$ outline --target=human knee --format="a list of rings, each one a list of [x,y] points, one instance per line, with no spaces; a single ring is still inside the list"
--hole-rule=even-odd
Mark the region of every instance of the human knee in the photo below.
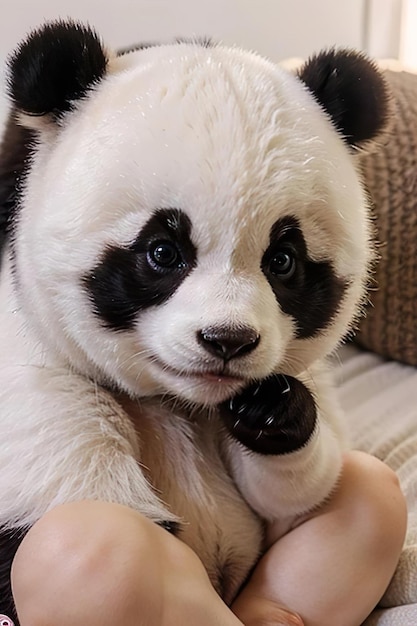
[[[343,469],[341,489],[351,504],[351,511],[360,524],[363,532],[369,534],[369,540],[381,548],[391,546],[395,549],[400,550],[405,536],[407,516],[406,501],[401,489],[398,477],[395,472],[384,463],[372,456],[361,452],[350,452],[346,455]]]
[[[60,506],[46,514],[29,532],[17,552],[12,569],[12,587],[18,613],[22,624],[49,626],[58,622],[65,625],[73,620],[85,619],[90,625],[112,623],[128,612],[131,605],[148,597],[146,586],[158,580],[158,560],[152,557],[152,523],[135,512],[116,505],[94,502],[81,502]],[[62,613],[69,617],[63,620]]]
[[[405,501],[402,493],[398,476],[388,465],[372,455],[358,451],[351,451],[345,454],[343,466],[342,479],[347,489],[358,489],[364,496],[368,496],[373,493],[377,495],[379,500],[383,502],[387,502],[387,495],[398,495],[401,501]]]

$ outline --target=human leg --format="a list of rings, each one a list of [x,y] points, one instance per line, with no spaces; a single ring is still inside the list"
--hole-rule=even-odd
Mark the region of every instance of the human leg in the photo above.
[[[223,603],[214,590],[199,559],[186,545],[136,512],[123,506],[99,502],[79,502],[58,507],[46,515],[31,529],[18,550],[12,567],[12,587],[21,626],[72,626],[77,623],[86,626],[113,626],[118,623],[127,626],[183,626],[188,623],[203,626],[242,626],[240,622]]]
[[[246,626],[258,624],[258,615],[263,611],[270,617],[269,625],[280,623],[274,617],[274,606],[287,606],[300,614],[306,626],[359,626],[383,594],[394,572],[403,543],[406,525],[406,507],[396,476],[389,468],[375,458],[359,452],[351,452],[346,455],[343,472],[337,489],[331,498],[305,521],[275,542],[260,561],[247,585],[235,602],[233,609]],[[269,532],[273,538],[274,529],[272,525]]]

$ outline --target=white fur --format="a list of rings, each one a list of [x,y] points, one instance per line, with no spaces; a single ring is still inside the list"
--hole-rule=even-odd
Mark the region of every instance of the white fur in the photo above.
[[[29,525],[57,503],[89,497],[122,502],[157,520],[183,519],[185,540],[201,555],[215,584],[219,584],[216,560],[231,562],[222,593],[230,599],[260,552],[261,524],[239,494],[265,519],[302,516],[329,495],[338,479],[344,440],[337,410],[320,361],[334,348],[349,327],[363,293],[370,253],[366,200],[350,154],[326,116],[297,78],[255,55],[236,49],[181,44],[147,49],[112,59],[108,75],[59,127],[45,123],[25,187],[15,237],[16,287],[9,264],[3,271],[0,301],[8,303],[0,324],[0,461],[1,525]],[[79,279],[95,266],[107,244],[129,244],[156,208],[179,207],[191,218],[193,241],[198,250],[198,265],[166,303],[140,313],[134,332],[113,332],[100,325]],[[299,376],[312,389],[319,406],[319,424],[308,445],[292,455],[273,457],[247,454],[241,446],[220,442],[218,418],[213,408],[248,382],[276,371]],[[273,224],[286,214],[298,217],[313,260],[331,260],[338,276],[350,283],[342,306],[327,329],[310,339],[295,339],[295,322],[281,310],[259,265]],[[217,381],[204,375],[215,363],[196,341],[196,330],[230,322],[252,326],[261,336],[260,347],[243,358],[230,362],[230,373],[241,377],[239,382]],[[167,393],[205,407],[187,417],[162,399]],[[123,390],[119,396],[107,390],[109,382]]]

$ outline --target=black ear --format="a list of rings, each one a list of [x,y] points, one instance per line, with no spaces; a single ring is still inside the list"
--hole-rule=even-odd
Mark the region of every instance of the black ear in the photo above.
[[[100,80],[105,73],[107,64],[106,54],[97,34],[87,26],[70,21],[56,21],[48,24],[33,32],[19,46],[9,61],[8,89],[10,97],[18,109],[30,115],[39,116],[50,114],[57,118],[72,108],[74,101],[84,96],[91,87]]]
[[[307,86],[321,106],[329,115],[333,123],[343,136],[348,144],[357,147],[377,137],[386,127],[390,113],[390,99],[389,90],[384,79],[374,63],[358,52],[347,50],[329,50],[312,57],[298,72],[298,76]]]

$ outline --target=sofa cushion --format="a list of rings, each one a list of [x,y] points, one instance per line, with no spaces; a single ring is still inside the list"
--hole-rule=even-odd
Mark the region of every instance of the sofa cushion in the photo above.
[[[417,605],[408,605],[390,609],[376,610],[372,614],[365,622],[362,626],[415,626],[417,623]]]
[[[407,500],[409,515],[407,537],[397,570],[390,585],[381,602],[381,606],[390,607],[417,602],[417,369],[391,361],[387,361],[374,354],[363,352],[352,346],[345,346],[338,355],[339,366],[336,368],[340,400],[349,422],[354,447],[371,453],[386,462],[398,475]]]
[[[361,158],[365,183],[371,195],[375,220],[379,259],[374,276],[367,315],[361,322],[357,340],[363,346],[386,357],[417,365],[417,153],[417,75],[401,71],[386,71],[385,75],[393,93],[394,112],[390,131],[384,139],[381,148]]]

